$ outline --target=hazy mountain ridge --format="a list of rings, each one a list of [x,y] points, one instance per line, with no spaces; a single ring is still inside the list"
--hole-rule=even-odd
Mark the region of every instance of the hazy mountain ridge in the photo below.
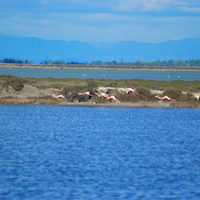
[[[200,59],[200,53],[199,49],[200,45],[200,38],[185,38],[180,40],[174,41],[170,40],[165,42],[159,43],[146,43],[129,41],[125,41],[114,43],[103,42],[95,43],[90,43],[74,41],[69,42],[62,40],[45,40],[33,37],[9,36],[11,35],[0,34],[0,59],[9,58],[14,58],[23,60],[27,60],[39,63],[45,60],[62,60],[71,62],[72,61],[82,62],[95,60],[110,61],[114,60],[117,61],[135,62],[136,60],[145,61],[150,62],[148,61],[165,60],[170,60],[168,59],[179,60]]]

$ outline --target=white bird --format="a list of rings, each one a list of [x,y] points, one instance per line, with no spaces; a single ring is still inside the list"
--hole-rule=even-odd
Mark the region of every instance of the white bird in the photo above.
[[[117,99],[116,98],[114,95],[111,96],[107,99],[111,101],[112,99],[118,102],[119,103],[121,102]]]
[[[137,94],[135,95],[139,95],[140,94],[136,92],[131,88],[129,88],[125,90],[122,88],[121,89],[121,90],[126,92],[126,94],[129,94],[131,92]]]
[[[61,98],[67,101],[67,100],[63,95],[59,95],[57,96],[53,94],[52,96],[56,98]]]
[[[166,100],[177,101],[173,99],[172,99],[166,95],[162,97],[156,96],[154,97],[157,98],[160,100]]]
[[[104,93],[102,93],[99,95],[98,93],[94,93],[99,97],[103,97],[107,99],[108,99],[109,95],[108,97],[108,94]]]
[[[199,101],[200,100],[200,96],[198,95],[194,95],[195,98]]]
[[[92,97],[93,96],[90,91],[86,91],[88,92],[78,93],[78,95],[86,95]]]

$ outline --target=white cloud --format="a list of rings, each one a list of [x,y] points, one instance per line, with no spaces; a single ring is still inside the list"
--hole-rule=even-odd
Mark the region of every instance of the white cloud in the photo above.
[[[179,10],[184,12],[195,13],[200,13],[200,7],[179,7]]]
[[[117,8],[118,10],[123,11],[128,11],[126,12],[135,11],[160,11],[166,8],[167,8],[167,3],[170,1],[165,0],[161,2],[160,0],[138,0],[140,1],[134,0],[120,0],[118,5]]]
[[[141,15],[123,15],[103,13],[39,13],[35,17],[35,13],[25,13],[17,14],[17,13],[12,16],[6,15],[8,16],[0,19],[0,33],[20,35],[25,36],[38,37],[44,39],[65,40],[69,41],[76,40],[81,41],[96,42],[101,41],[116,42],[126,40],[140,42],[153,42],[151,43],[162,42],[170,39],[173,40],[185,37],[200,37],[200,17],[161,17]],[[126,33],[128,33],[128,38],[126,34]]]
[[[160,42],[171,39],[179,39],[183,37],[200,37],[200,16],[189,15],[188,12],[193,13],[199,13],[200,1],[194,0],[126,0],[102,0],[98,1],[84,0],[79,1],[77,0],[35,0],[34,8],[42,4],[42,9],[26,10],[18,11],[20,10],[2,10],[0,13],[0,33],[37,37],[45,39],[50,39],[65,40],[69,41],[74,40],[95,42],[96,41],[109,41],[115,42],[123,40],[127,40],[141,42]],[[162,12],[163,9],[165,14],[152,14],[152,12]],[[67,11],[59,10],[62,7],[67,7]],[[29,3],[33,6],[32,0],[27,0],[27,4]],[[49,9],[49,7],[53,8],[56,7],[59,9]],[[171,10],[176,11],[171,15]],[[23,0],[19,0],[21,6]],[[125,33],[129,33],[128,37]],[[183,16],[185,12],[187,15]],[[43,12],[40,10],[46,10]],[[179,13],[175,15],[177,11]]]
[[[171,12],[173,10],[184,12],[188,12],[189,9],[186,9],[186,7],[193,7],[190,10],[200,7],[200,0],[100,0],[96,1],[92,0],[33,0],[0,0],[0,11],[16,11],[37,12],[35,13],[42,12],[50,13],[53,12],[61,12],[65,13],[68,12],[101,13],[105,13],[105,12],[109,13],[130,12],[142,12],[142,13],[151,11],[152,12],[162,12],[163,10]]]
[[[148,11],[154,11],[159,12],[163,10],[172,9],[178,9],[179,7],[190,6],[200,6],[200,1],[198,0],[158,0],[119,0],[118,4],[116,7],[117,10],[122,11],[128,12],[135,11],[147,12]],[[183,8],[182,11],[185,11]]]

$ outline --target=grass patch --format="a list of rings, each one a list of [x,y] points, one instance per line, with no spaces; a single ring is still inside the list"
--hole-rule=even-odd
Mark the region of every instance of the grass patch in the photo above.
[[[15,82],[15,83],[30,84],[36,86],[40,86],[58,88],[65,88],[79,86],[90,88],[105,87],[127,88],[129,87],[139,90],[137,89],[145,88],[146,90],[150,90],[152,89],[165,91],[167,90],[174,89],[182,91],[195,92],[200,92],[200,81],[183,81],[179,80],[171,81],[160,81],[150,80],[128,79],[122,79],[118,80],[108,79],[83,79],[69,78],[65,79],[49,78],[26,78],[7,75],[8,76],[4,75],[0,76],[0,84],[5,84],[3,83],[11,84]]]

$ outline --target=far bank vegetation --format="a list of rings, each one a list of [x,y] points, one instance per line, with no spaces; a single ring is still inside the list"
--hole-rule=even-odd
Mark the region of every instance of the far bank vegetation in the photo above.
[[[122,67],[127,68],[155,68],[169,68],[174,67],[181,68],[179,67],[187,68],[191,68],[195,67],[199,68],[200,66],[200,60],[191,59],[189,60],[172,60],[174,59],[166,60],[162,60],[152,61],[150,62],[137,60],[134,62],[127,62],[122,60],[120,61],[103,61],[99,60],[82,62],[73,61],[55,60],[50,60],[52,59],[45,60],[39,64],[34,63],[33,61],[16,59],[10,58],[3,58],[5,59],[0,59],[0,64],[6,64],[25,65],[23,66],[30,65],[39,65],[44,67],[45,66],[52,67],[50,66],[57,67],[66,67],[64,66],[71,67],[77,67],[75,66],[82,67],[100,67],[105,68],[103,67],[120,68]]]

